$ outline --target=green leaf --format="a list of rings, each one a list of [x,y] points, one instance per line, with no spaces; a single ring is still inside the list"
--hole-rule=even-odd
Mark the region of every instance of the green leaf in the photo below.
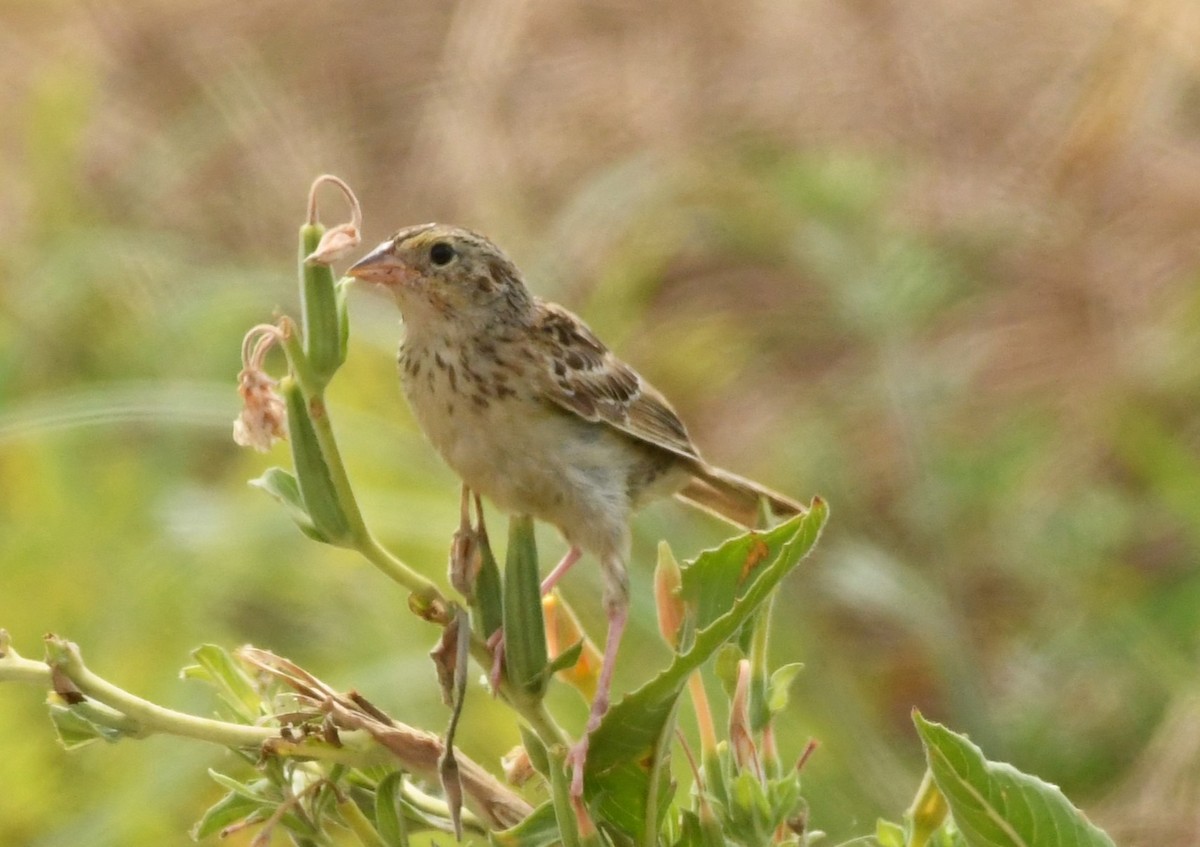
[[[519,727],[523,747],[528,755],[530,763],[535,770],[544,777],[548,776],[550,767],[546,748],[536,734],[522,722]]]
[[[730,783],[730,804],[728,808],[728,824],[729,834],[736,840],[744,844],[769,844],[776,823],[764,789],[757,776],[748,771],[742,771],[734,776]]]
[[[254,800],[236,792],[230,792],[206,810],[200,819],[191,827],[190,834],[193,839],[198,841],[219,833],[231,825],[250,819],[257,820],[266,818],[268,805],[261,801]]]
[[[208,774],[218,785],[249,800],[261,803],[276,804],[283,798],[277,790],[273,790],[269,781],[264,779],[257,780],[253,783],[245,783],[213,769],[209,769]]]
[[[72,750],[98,740],[114,743],[125,737],[142,737],[142,727],[137,721],[100,703],[88,700],[68,706],[55,695],[51,695],[49,706],[50,717],[60,741],[66,749]]]
[[[698,619],[702,624],[688,650],[675,656],[671,664],[646,684],[612,706],[593,735],[585,775],[585,794],[601,818],[640,842],[649,843],[660,828],[669,782],[666,764],[677,701],[689,675],[702,666],[764,604],[781,581],[815,545],[829,513],[824,502],[815,498],[808,513],[797,516],[766,533],[752,533],[731,539],[713,551],[707,551],[684,570],[684,597],[702,611]],[[712,597],[697,583],[696,576],[710,575],[716,583]]]
[[[987,761],[980,749],[966,738],[914,713],[914,722],[924,745],[928,764],[938,788],[948,803],[955,825],[970,847],[1115,847],[1114,842],[1072,805],[1057,787],[1019,771],[1008,764]]]
[[[828,509],[821,501],[814,501],[813,510],[821,512],[821,517],[810,520],[808,515],[797,516],[767,531],[745,533],[727,540],[718,547],[702,552],[694,561],[683,564],[680,595],[693,611],[696,629],[701,631],[729,611],[737,597],[747,592],[795,535],[797,526],[823,522]]]
[[[583,649],[584,643],[581,639],[562,652],[547,664],[545,671],[546,676],[550,677],[559,672],[573,667],[578,661]]]
[[[876,826],[875,839],[881,847],[907,847],[903,827],[898,824],[881,819],[878,819]]]
[[[289,515],[306,536],[323,543],[329,543],[329,539],[317,531],[304,503],[295,476],[280,467],[271,467],[266,470],[262,476],[249,482],[250,485],[264,491],[284,506]]]
[[[562,842],[552,801],[547,801],[538,807],[527,817],[510,829],[491,833],[489,837],[490,844],[500,847],[549,847]]]
[[[388,847],[408,847],[407,830],[404,819],[399,812],[397,801],[400,788],[405,776],[402,771],[393,771],[383,778],[375,788],[375,826],[378,833]]]
[[[795,677],[804,667],[802,663],[791,663],[782,666],[773,672],[770,679],[767,703],[768,709],[771,714],[776,714],[784,710],[788,703],[790,686]]]
[[[504,577],[503,603],[505,668],[509,682],[519,692],[540,700],[548,679],[545,670],[548,663],[536,549],[532,519],[528,516],[515,516],[510,519],[509,538]]]
[[[252,724],[261,716],[261,699],[253,684],[241,667],[237,665],[227,651],[215,644],[204,644],[192,651],[192,655],[199,665],[184,668],[181,675],[185,678],[202,680],[216,687],[220,697],[243,723]]]

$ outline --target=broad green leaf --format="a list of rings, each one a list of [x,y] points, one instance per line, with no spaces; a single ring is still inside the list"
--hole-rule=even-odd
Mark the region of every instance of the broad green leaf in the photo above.
[[[55,695],[51,695],[49,703],[50,717],[60,741],[67,750],[75,749],[97,740],[102,740],[112,743],[126,737],[142,737],[142,727],[137,721],[102,704],[89,700],[69,706]]]
[[[251,486],[256,487],[264,491],[284,506],[289,515],[306,536],[323,543],[329,543],[328,539],[317,531],[304,503],[295,476],[280,467],[271,467],[266,470],[262,476],[249,482]]]
[[[407,829],[404,818],[400,813],[397,801],[400,788],[405,776],[402,771],[393,771],[379,781],[375,793],[375,826],[378,833],[388,847],[407,847]]]
[[[583,649],[584,643],[581,639],[565,650],[548,663],[545,669],[545,673],[548,678],[561,671],[571,668],[578,662]]]
[[[546,749],[536,734],[523,723],[520,723],[519,728],[523,746],[534,770],[544,777],[548,775],[550,766]]]
[[[727,843],[718,821],[711,816],[703,818],[695,812],[684,808],[680,813],[680,832],[679,837],[674,843],[674,847],[727,847]]]
[[[928,764],[939,789],[948,803],[955,825],[970,847],[1115,847],[1114,842],[1068,801],[1059,788],[1020,771],[1007,764],[987,761],[980,749],[966,738],[914,713],[914,721],[925,748]]]
[[[776,560],[781,550],[795,536],[797,525],[809,525],[813,522],[805,515],[793,518],[767,531],[745,533],[725,541],[719,547],[702,552],[693,562],[685,562],[682,568],[682,583],[680,595],[694,615],[695,629],[701,630],[711,625],[714,620],[728,612],[736,598],[747,591],[763,573],[769,564]],[[819,501],[814,501],[813,510],[827,514],[827,507]],[[815,520],[823,524],[823,517]]]
[[[780,582],[814,546],[827,519],[828,509],[822,500],[814,499],[811,510],[765,533],[752,533],[731,539],[715,550],[706,552],[684,570],[684,594],[688,602],[703,610],[698,620],[704,622],[687,651],[676,655],[669,666],[647,683],[612,706],[593,735],[585,775],[585,794],[600,818],[641,843],[650,843],[660,828],[669,781],[666,765],[677,701],[689,675],[699,668],[760,609]],[[715,581],[715,600],[695,577],[708,575]]]
[[[780,667],[771,674],[767,704],[770,714],[777,714],[786,708],[789,698],[789,690],[792,682],[796,676],[804,667],[802,663],[790,663]]]
[[[259,779],[252,783],[245,783],[213,769],[208,769],[208,775],[222,787],[249,800],[262,803],[277,804],[282,798],[280,792],[272,786],[268,780]]]
[[[906,841],[903,827],[898,824],[881,819],[878,819],[876,826],[875,839],[881,847],[906,847]]]
[[[269,805],[261,801],[256,801],[236,792],[230,792],[206,810],[200,820],[195,823],[190,831],[191,838],[198,841],[219,833],[231,825],[248,819],[257,820],[267,818]]]
[[[261,715],[261,699],[249,677],[234,661],[227,651],[215,644],[204,644],[192,651],[192,655],[198,664],[184,669],[181,674],[184,678],[201,679],[216,687],[221,698],[243,723],[254,723]]]
[[[527,817],[510,829],[491,833],[489,837],[490,843],[499,847],[549,847],[562,841],[557,823],[556,815],[551,801],[547,801],[539,806]]]

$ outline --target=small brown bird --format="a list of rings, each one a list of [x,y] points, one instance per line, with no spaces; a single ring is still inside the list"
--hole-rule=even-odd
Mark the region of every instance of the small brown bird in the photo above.
[[[510,513],[527,514],[558,527],[571,548],[542,584],[547,593],[586,550],[598,558],[605,580],[604,602],[609,628],[598,684],[585,733],[571,752],[573,794],[580,796],[588,738],[606,711],[616,653],[627,618],[631,512],[649,500],[671,494],[746,528],[756,525],[764,503],[775,516],[786,517],[805,510],[798,502],[708,464],[700,455],[679,418],[664,397],[610,351],[575,314],[531,295],[515,265],[487,238],[462,228],[431,223],[402,229],[346,271],[353,277],[382,285],[393,293],[407,329],[398,356],[404,391],[424,433],[466,486]]]

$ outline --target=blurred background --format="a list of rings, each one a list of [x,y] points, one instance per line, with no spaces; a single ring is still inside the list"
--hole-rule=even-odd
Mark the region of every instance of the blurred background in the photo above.
[[[212,698],[176,673],[200,642],[272,648],[342,688],[356,687],[399,719],[436,729],[446,721],[426,654],[436,634],[406,612],[403,593],[354,555],[310,543],[248,479],[289,459],[284,445],[268,458],[235,448],[230,437],[241,334],[279,309],[295,314],[295,240],[311,178],[327,171],[348,179],[364,203],[366,247],[400,226],[438,219],[486,231],[525,268],[535,291],[572,307],[675,402],[709,459],[800,497],[825,495],[834,515],[817,553],[788,583],[773,647],[778,661],[804,661],[782,737],[785,757],[815,736],[823,745],[805,769],[812,824],[838,840],[872,831],[876,816],[899,817],[923,769],[910,709],[967,732],[991,755],[1058,784],[1124,845],[1193,845],[1200,839],[1200,414],[1200,5],[1184,0],[745,2],[367,2],[324,6],[223,0],[5,1],[0,8],[0,618],[22,654],[38,657],[46,630],[77,640],[92,667],[135,693],[206,714]],[[0,692],[0,844],[21,845],[186,843],[186,829],[220,792],[204,769],[238,767],[221,751],[162,737],[64,753],[55,742],[39,690],[11,685]],[[457,484],[423,443],[397,389],[393,358],[400,325],[392,305],[365,291],[354,294],[351,357],[330,392],[335,422],[369,521],[396,552],[440,580],[457,509]],[[723,527],[667,502],[639,516],[633,577],[637,619],[627,642],[664,661],[646,599],[657,538],[687,557],[722,539]],[[471,755],[492,764],[518,737],[506,713],[476,695],[460,736]],[[590,625],[601,625],[596,569],[583,565],[563,589]],[[616,686],[626,690],[647,678],[650,661],[622,666]],[[346,218],[333,193],[322,204],[327,224]],[[562,549],[546,534],[546,560]]]

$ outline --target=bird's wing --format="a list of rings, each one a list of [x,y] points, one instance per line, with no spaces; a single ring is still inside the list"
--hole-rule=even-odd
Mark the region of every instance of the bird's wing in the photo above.
[[[539,356],[538,371],[543,394],[556,405],[589,421],[605,423],[637,439],[659,447],[685,458],[699,461],[700,457],[681,420],[663,396],[609,350],[577,316],[554,304],[540,303],[534,328]]]

